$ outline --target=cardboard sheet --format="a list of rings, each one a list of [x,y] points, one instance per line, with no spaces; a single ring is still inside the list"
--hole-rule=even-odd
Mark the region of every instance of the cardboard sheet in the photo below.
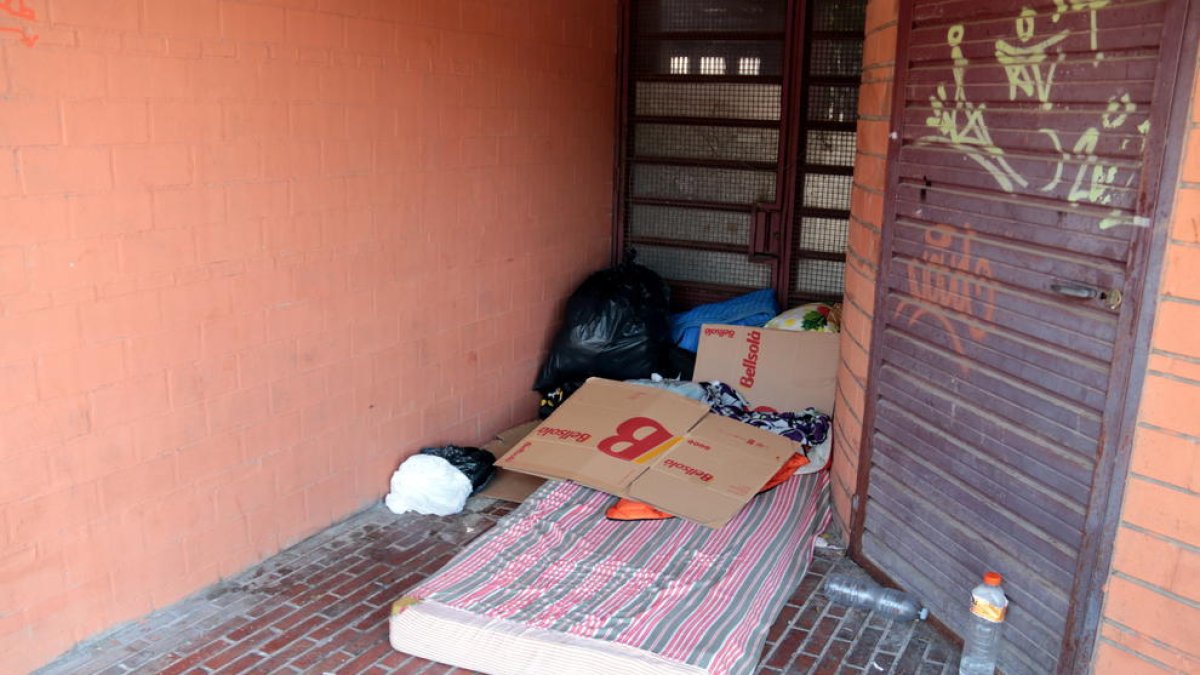
[[[693,379],[697,381],[719,380],[733,386],[755,407],[765,406],[777,411],[798,411],[811,406],[826,414],[832,414],[835,395],[840,336],[836,333],[802,332],[729,325],[703,325]]]
[[[665,511],[711,527],[719,527],[735,515],[799,447],[786,438],[710,413],[706,404],[663,390],[593,378],[497,463],[504,468],[550,478],[567,479],[615,495],[637,499]]]
[[[545,482],[544,478],[497,467],[497,475],[478,495],[515,503],[521,503]],[[518,425],[499,433],[495,439],[484,445],[483,449],[487,450],[500,459],[514,448],[519,441],[538,426],[539,422],[535,420]]]

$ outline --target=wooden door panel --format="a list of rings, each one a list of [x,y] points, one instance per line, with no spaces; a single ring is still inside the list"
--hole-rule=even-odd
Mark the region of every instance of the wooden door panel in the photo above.
[[[860,483],[866,498],[855,519],[855,548],[862,559],[927,601],[933,614],[953,631],[965,629],[967,594],[989,568],[1005,574],[1011,605],[1000,666],[1007,673],[1042,673],[1081,664],[1074,646],[1087,642],[1075,606],[1096,588],[1092,584],[1098,477],[1112,464],[1114,409],[1121,410],[1132,339],[1129,293],[1141,287],[1135,260],[1148,241],[1149,183],[1161,170],[1151,152],[1162,115],[1164,62],[1173,63],[1183,27],[1165,17],[1181,15],[1177,0],[1001,2],[913,0],[903,6],[893,147],[871,369],[866,458]]]

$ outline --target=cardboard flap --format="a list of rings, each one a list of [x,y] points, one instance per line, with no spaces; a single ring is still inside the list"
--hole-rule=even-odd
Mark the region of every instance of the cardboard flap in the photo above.
[[[811,406],[828,415],[833,411],[840,339],[837,333],[802,332],[740,326],[707,324],[702,327],[694,375],[696,381],[722,381],[734,387],[755,406],[767,406],[778,411],[798,411]]]
[[[593,378],[497,462],[500,467],[545,477],[567,479],[610,494],[632,498],[710,527],[720,527],[737,513],[799,448],[789,440],[743,423],[711,414],[708,405],[665,390]]]
[[[495,476],[479,494],[481,496],[522,504],[544,482],[541,477],[525,473],[506,470],[501,466],[497,466]],[[491,452],[498,460],[514,449],[519,442],[539,425],[539,421],[530,421],[513,427],[497,434],[495,438],[481,447],[485,450]]]
[[[709,407],[705,404],[663,389],[634,385],[598,378],[590,378],[570,399],[573,411],[588,407],[591,415],[600,415],[611,420],[615,414],[623,418],[628,418],[631,410],[637,410],[640,415],[657,421],[674,435],[682,435],[709,411]],[[563,409],[559,409],[550,419],[561,419]]]
[[[671,452],[654,463],[651,472],[682,476],[698,487],[743,499],[756,494],[787,459],[801,448],[788,439],[728,418],[711,415],[701,420]]]
[[[516,446],[516,444],[536,428],[540,424],[540,420],[533,420],[512,427],[498,433],[495,438],[489,445],[494,443],[499,452],[493,452],[498,458]]]
[[[740,506],[753,497],[791,455],[801,449],[798,445],[785,438],[731,419],[710,415],[704,418],[667,454],[656,461],[650,469],[634,479],[627,491],[628,496],[670,513],[683,516],[712,527],[719,527],[739,511]]]
[[[670,450],[709,410],[706,405],[668,391],[592,378],[549,418],[535,429],[511,452],[497,462],[497,466],[550,478],[563,478],[617,495],[639,474],[646,470],[655,459]]]
[[[563,442],[534,442],[527,440],[521,442],[515,449],[496,462],[497,466],[552,479],[567,479],[595,489],[611,492],[619,489],[646,469],[646,465],[629,462],[618,462],[595,452],[591,446],[576,446]]]
[[[746,500],[733,498],[709,489],[697,489],[695,482],[683,477],[678,477],[664,472],[648,471],[635,479],[627,490],[624,496],[640,501],[677,516],[714,528],[720,527],[736,515]]]

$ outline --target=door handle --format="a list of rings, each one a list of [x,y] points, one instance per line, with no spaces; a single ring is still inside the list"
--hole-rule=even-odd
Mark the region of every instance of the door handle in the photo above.
[[[1051,284],[1050,289],[1056,293],[1068,297],[1079,299],[1094,299],[1099,298],[1102,291],[1098,288],[1083,285],[1063,284]]]
[[[748,244],[748,257],[753,262],[767,262],[780,256],[782,247],[782,215],[779,209],[773,205],[765,204],[754,204],[751,213],[751,225]]]
[[[1112,310],[1118,309],[1123,299],[1122,291],[1116,288],[1105,290],[1095,287],[1079,284],[1060,284],[1056,283],[1050,285],[1050,290],[1057,294],[1074,299],[1087,300],[1100,300]]]

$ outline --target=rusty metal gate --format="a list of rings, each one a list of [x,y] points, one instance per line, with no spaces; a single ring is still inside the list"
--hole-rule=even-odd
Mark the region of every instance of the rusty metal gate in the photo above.
[[[864,454],[853,533],[856,556],[925,600],[936,618],[957,633],[967,624],[967,594],[988,568],[1004,574],[1012,602],[1000,668],[1008,674],[1082,670],[1097,626],[1101,549],[1117,440],[1113,431],[1125,408],[1133,330],[1146,254],[1185,3],[1172,0],[1041,0],[1037,1],[917,0],[902,3],[888,206],[875,319]]]
[[[841,300],[866,0],[627,0],[625,14],[623,98],[615,241],[618,255],[636,248],[639,261],[657,271],[671,283],[676,304],[686,306],[722,299],[759,288],[775,288],[782,302],[796,304],[806,300]]]

